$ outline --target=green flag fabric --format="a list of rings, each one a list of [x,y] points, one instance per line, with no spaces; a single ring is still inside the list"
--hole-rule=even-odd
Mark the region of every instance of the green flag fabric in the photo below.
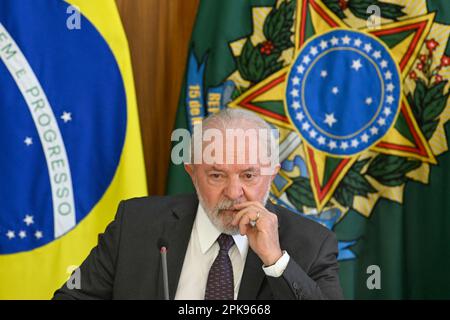
[[[379,1],[375,0],[229,0],[225,1],[201,0],[190,46],[183,89],[181,93],[175,128],[190,129],[208,115],[225,108],[245,109],[256,113],[280,131],[280,152],[281,170],[271,186],[271,200],[319,223],[336,232],[339,242],[340,279],[346,299],[450,299],[450,155],[448,148],[450,109],[449,93],[450,63],[450,8],[446,0]],[[192,184],[182,165],[171,163],[168,175],[167,194],[194,192]]]

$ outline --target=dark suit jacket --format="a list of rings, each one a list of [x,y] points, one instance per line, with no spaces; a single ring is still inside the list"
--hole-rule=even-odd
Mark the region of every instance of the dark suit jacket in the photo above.
[[[137,198],[121,202],[115,219],[99,237],[99,242],[80,267],[81,275],[81,288],[69,290],[65,284],[55,292],[54,299],[163,299],[163,288],[161,264],[158,242],[160,238],[168,239],[168,269],[170,298],[174,299],[198,205],[198,199],[194,194],[181,196]],[[266,276],[262,268],[263,263],[255,253],[249,248],[237,299],[341,299],[342,295],[338,277],[337,242],[334,233],[317,223],[302,217],[269,202],[266,209],[278,215],[280,242],[281,248],[289,253],[290,261],[282,276],[278,278]]]

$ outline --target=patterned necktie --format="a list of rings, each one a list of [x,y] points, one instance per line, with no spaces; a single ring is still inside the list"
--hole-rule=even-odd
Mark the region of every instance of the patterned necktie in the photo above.
[[[222,234],[217,238],[220,248],[218,255],[212,265],[209,272],[205,294],[205,300],[234,300],[234,281],[232,264],[228,252],[234,243],[233,236]]]

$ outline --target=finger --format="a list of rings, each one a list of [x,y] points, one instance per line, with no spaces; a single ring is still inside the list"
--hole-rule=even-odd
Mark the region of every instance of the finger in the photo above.
[[[259,220],[253,211],[246,211],[242,217],[240,219],[238,223],[239,229],[242,235],[243,234],[248,234],[249,231],[255,231],[260,230],[261,226],[265,225],[263,223],[264,221]],[[254,220],[254,224],[252,223]]]
[[[247,213],[240,219],[239,224],[239,228],[240,232],[242,235],[246,234],[251,230],[254,228],[250,225],[250,222],[249,213]]]
[[[250,226],[248,225],[239,223],[239,226],[238,226],[240,234],[243,235],[247,235],[248,231],[249,233]]]
[[[257,218],[258,214],[259,211],[261,216],[262,211],[261,208],[254,206],[249,206],[239,211],[233,218],[232,223],[233,225],[237,225],[243,216],[247,214],[251,214],[250,218],[254,220],[255,219]]]
[[[259,207],[259,208],[264,210],[266,208],[260,202],[256,201],[246,201],[248,202],[243,202],[235,205],[233,206],[237,209],[241,209],[252,206]]]
[[[239,211],[236,214],[233,218],[232,223],[234,225],[238,225],[239,222],[243,215],[244,215],[251,210],[252,210],[252,207],[247,207]]]

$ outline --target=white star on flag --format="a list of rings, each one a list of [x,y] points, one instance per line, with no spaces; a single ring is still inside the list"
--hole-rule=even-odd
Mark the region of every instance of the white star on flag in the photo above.
[[[387,96],[386,101],[387,103],[392,104],[394,101],[394,97],[392,95],[388,95],[390,96]]]
[[[299,74],[303,74],[303,73],[305,69],[302,65],[301,65],[297,67],[297,71]]]
[[[338,87],[336,86],[332,88],[332,93],[336,95],[339,91]]]
[[[298,101],[294,101],[292,105],[293,109],[296,110],[300,108],[300,103]]]
[[[304,122],[302,126],[302,129],[305,130],[309,130],[310,126],[311,125],[307,122]]]
[[[15,238],[15,234],[14,231],[9,230],[6,234],[6,235],[8,238],[8,239],[12,240],[11,239]]]
[[[390,83],[386,86],[386,90],[390,92],[392,92],[394,90],[395,86],[391,83]]]
[[[29,215],[26,215],[24,219],[23,218],[23,223],[24,221],[26,225],[29,226],[34,223],[33,216]]]
[[[340,148],[344,150],[346,150],[348,147],[348,143],[347,142],[343,142],[342,141],[341,146]]]
[[[318,52],[317,47],[313,46],[312,46],[310,50],[310,54],[314,56],[317,55]]]
[[[372,127],[370,130],[372,135],[374,135],[378,134],[378,128],[376,127]]]
[[[337,148],[337,143],[335,141],[331,140],[328,145],[328,147],[332,150],[336,148]]]
[[[72,114],[69,112],[64,111],[62,117],[61,115],[61,119],[65,122],[63,123],[66,123],[72,120]]]
[[[325,138],[322,136],[320,136],[317,140],[319,144],[320,145],[324,145],[325,143]]]
[[[357,47],[360,47],[362,43],[362,42],[359,38],[354,41],[354,45]]]
[[[328,124],[330,128],[334,125],[333,124],[337,122],[337,121],[334,116],[334,113],[330,113],[332,114],[325,114],[326,120],[325,118],[324,123]]]
[[[385,119],[384,118],[380,118],[377,122],[380,126],[384,126],[386,123]]]
[[[328,74],[326,70],[322,70],[320,74],[321,77],[325,78]]]
[[[369,136],[365,133],[361,136],[361,140],[363,143],[367,143],[369,139]]]
[[[383,111],[383,113],[387,116],[388,116],[392,113],[390,108],[389,107],[385,107]]]
[[[381,52],[380,51],[376,51],[373,53],[373,57],[376,59],[379,59],[381,56]]]
[[[364,47],[364,52],[365,50],[368,54],[372,49],[372,48],[371,44],[365,44]]]
[[[314,129],[310,131],[309,135],[311,138],[315,138],[317,135],[317,133]]]
[[[334,46],[338,44],[339,40],[337,39],[339,38],[333,37],[330,41],[333,46],[334,44]]]
[[[390,80],[392,77],[392,73],[389,71],[388,70],[385,74],[385,78],[386,80]]]
[[[320,45],[320,46],[322,50],[328,47],[328,45],[326,41],[322,40],[319,45]]]
[[[311,60],[307,54],[303,59],[302,62],[306,64],[308,64]]]
[[[382,68],[386,68],[387,66],[387,61],[386,60],[382,60],[380,64]]]
[[[299,112],[298,114],[297,112],[296,118],[297,120],[302,121],[304,119],[304,115],[303,112]]]
[[[26,232],[23,230],[22,229],[19,233],[19,237],[22,239],[24,239],[26,236]]]
[[[365,99],[365,103],[368,105],[370,105],[373,101],[374,100],[370,97],[368,97]]]
[[[38,230],[39,231],[36,231],[34,235],[36,238],[37,239],[41,239],[43,237],[43,233],[42,232]]]
[[[299,91],[297,89],[293,89],[291,92],[291,95],[294,97],[298,97],[299,95]]]
[[[345,35],[342,39],[343,44],[347,45],[349,44],[351,39],[347,36],[349,35]]]
[[[351,68],[356,70],[357,71],[362,67],[361,60],[359,59],[355,60],[354,61],[353,59]]]
[[[357,140],[358,139],[353,139],[351,142],[351,146],[355,148],[358,147],[359,143]]]
[[[300,82],[300,80],[296,75],[292,80],[293,85],[298,85]]]
[[[27,145],[25,146],[29,146],[33,144],[33,141],[31,137],[26,137],[24,141],[24,143]]]

